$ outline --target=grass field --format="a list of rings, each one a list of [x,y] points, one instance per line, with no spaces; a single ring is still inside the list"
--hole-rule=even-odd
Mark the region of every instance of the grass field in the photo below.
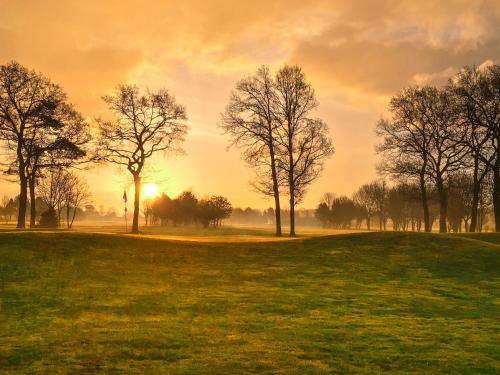
[[[121,236],[114,234],[6,232],[0,234],[0,373],[60,373],[271,374],[426,373],[461,374],[499,374],[500,368],[500,236],[492,234],[483,235],[447,236],[433,234],[361,233],[273,242],[195,242]]]

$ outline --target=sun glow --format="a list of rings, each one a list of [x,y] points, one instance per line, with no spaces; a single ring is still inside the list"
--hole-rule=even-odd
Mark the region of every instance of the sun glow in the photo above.
[[[156,196],[158,192],[158,187],[156,184],[152,183],[148,183],[143,185],[143,196],[146,198],[151,198]]]

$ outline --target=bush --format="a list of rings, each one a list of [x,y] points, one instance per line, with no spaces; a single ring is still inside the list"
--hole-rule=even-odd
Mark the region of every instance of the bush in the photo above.
[[[40,227],[45,228],[57,228],[58,226],[58,220],[56,212],[53,208],[49,208],[41,214],[41,217],[39,223]]]

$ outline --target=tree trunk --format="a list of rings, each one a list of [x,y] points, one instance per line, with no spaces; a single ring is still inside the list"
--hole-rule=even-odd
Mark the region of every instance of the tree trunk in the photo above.
[[[20,181],[19,207],[18,210],[17,228],[25,229],[26,214],[27,204],[27,184],[28,186],[27,178],[24,172],[24,167],[20,167],[19,177]]]
[[[36,224],[36,209],[35,184],[35,180],[34,173],[32,173],[33,175],[29,177],[29,184],[30,204],[30,228],[34,228]]]
[[[370,226],[371,222],[369,214],[366,218],[367,230],[369,231],[371,229]]]
[[[140,200],[141,178],[139,175],[134,175],[134,185],[135,189],[134,202],[134,208],[133,217],[132,228],[131,232],[134,233],[139,233],[139,216]]]
[[[67,201],[66,208],[66,216],[67,228],[70,228],[70,207],[68,202]]]
[[[77,207],[75,206],[73,211],[73,215],[71,221],[69,225],[69,228],[72,228],[76,215],[76,213]]]
[[[437,180],[436,181],[436,186],[437,188],[440,201],[440,207],[439,228],[439,232],[442,233],[446,233],[447,231],[447,194],[445,190],[444,183],[441,176],[438,176]]]
[[[296,235],[295,230],[295,205],[294,188],[293,173],[291,170],[289,173],[289,191],[290,197],[289,201],[290,207],[290,229],[289,233],[290,237],[294,237]],[[293,166],[293,160],[290,164],[290,168],[294,167]]]
[[[275,235],[278,237],[282,237],[281,222],[281,214],[280,201],[278,181],[273,146],[270,147],[271,167],[273,183],[273,191],[275,203],[275,221],[276,231]]]
[[[294,171],[293,148],[293,143],[290,134],[288,136],[288,142],[289,164],[289,169],[288,176],[289,188],[290,200],[289,198],[290,206],[290,231],[289,233],[290,237],[294,237],[296,235],[295,230],[295,194]]]
[[[497,157],[493,170],[493,202],[495,221],[495,231],[500,233],[500,157]]]
[[[479,178],[479,159],[476,155],[474,158],[473,181],[473,191],[471,211],[471,216],[470,221],[471,219],[470,227],[465,231],[475,232],[477,227],[477,221],[479,201],[481,182]]]
[[[61,219],[62,205],[63,204],[59,203],[57,205],[57,214],[58,228],[62,227],[61,226]]]
[[[479,194],[480,194],[480,183],[474,180],[473,185],[473,191],[472,204],[471,211],[470,226],[469,226],[467,231],[472,232],[477,232],[478,218]]]
[[[428,202],[427,192],[425,184],[425,171],[423,168],[420,173],[420,183],[421,199],[423,211],[424,229],[425,232],[431,232],[432,228],[431,228],[429,211]]]

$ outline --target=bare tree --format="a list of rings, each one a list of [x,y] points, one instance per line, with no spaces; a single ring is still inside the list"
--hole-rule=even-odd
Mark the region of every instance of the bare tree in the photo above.
[[[262,66],[255,75],[239,81],[231,95],[230,100],[222,117],[221,126],[224,131],[231,136],[233,145],[244,149],[243,158],[248,164],[256,170],[256,179],[253,185],[260,193],[273,196],[275,205],[274,211],[275,215],[276,236],[281,236],[281,229],[280,184],[280,178],[276,160],[277,150],[276,130],[278,123],[276,116],[276,94],[273,80],[268,67]]]
[[[330,192],[329,192],[326,193],[325,192],[320,201],[320,203],[325,203],[328,208],[331,208],[333,203],[335,199],[335,194]]]
[[[73,173],[67,172],[66,175],[63,194],[64,205],[66,206],[66,223],[68,228],[72,228],[78,209],[79,209],[89,203],[90,195],[88,184],[81,180],[78,176]],[[71,214],[71,210],[73,211]]]
[[[0,213],[3,218],[5,222],[5,224],[8,224],[17,211],[18,200],[16,200],[5,195],[4,195],[2,199],[2,202],[0,208]]]
[[[450,174],[456,172],[464,166],[465,159],[468,154],[466,143],[467,131],[466,127],[462,126],[458,119],[457,107],[453,97],[449,91],[430,87],[423,88],[422,105],[424,111],[421,116],[427,122],[430,129],[431,138],[428,168],[428,173],[435,183],[440,202],[439,232],[447,232],[447,210],[448,202],[446,180]]]
[[[142,205],[142,212],[145,219],[145,226],[151,225],[153,222],[153,202],[154,202],[153,198],[147,198],[143,200]]]
[[[12,152],[11,160],[15,160],[13,170],[9,162],[9,170],[18,175],[20,185],[19,204],[17,223],[17,228],[24,228],[27,205],[28,176],[32,154],[30,154],[30,142],[35,136],[37,129],[51,119],[55,104],[64,101],[65,97],[60,87],[50,82],[47,78],[36,72],[28,69],[15,62],[0,66],[0,138],[6,145],[8,150]]]
[[[465,142],[468,147],[472,163],[473,172],[472,177],[472,201],[470,231],[475,232],[478,228],[478,216],[481,192],[481,188],[489,171],[493,169],[494,189],[494,199],[496,231],[500,231],[500,160],[499,156],[500,138],[500,65],[495,65],[483,71],[476,67],[465,67],[454,77],[450,81],[449,88],[456,96],[461,118],[468,130]]]
[[[156,153],[170,151],[180,151],[180,145],[184,140],[188,128],[182,121],[187,119],[185,108],[177,103],[172,95],[166,90],[141,93],[138,87],[134,86],[124,85],[119,87],[114,94],[103,98],[109,108],[116,116],[116,121],[112,122],[98,120],[100,146],[103,152],[102,159],[112,163],[126,167],[133,177],[135,190],[132,232],[138,234],[138,229],[140,202],[141,176],[147,160]]]
[[[414,178],[418,180],[423,211],[424,227],[426,232],[431,232],[431,223],[429,209],[427,186],[428,182],[428,170],[431,148],[431,128],[428,122],[422,115],[423,111],[422,105],[425,94],[421,88],[407,88],[391,99],[389,108],[392,115],[392,120],[381,119],[376,126],[376,134],[383,139],[377,147],[377,152],[383,156],[383,161],[378,167],[379,171],[390,175],[396,178]]]
[[[56,214],[58,227],[60,226],[61,220],[61,212],[64,205],[66,194],[68,190],[69,175],[61,168],[51,168],[46,176],[42,178],[38,186],[38,192],[42,200],[49,210],[53,210]]]
[[[377,182],[373,182],[371,183],[362,185],[353,195],[353,200],[355,204],[362,208],[362,209],[365,214],[365,218],[368,231],[371,229],[371,219],[375,214],[379,212],[379,204],[377,192]]]
[[[86,148],[91,139],[88,123],[83,118],[72,106],[63,102],[58,103],[53,103],[53,109],[50,119],[46,117],[41,125],[32,129],[29,140],[26,142],[27,152],[29,156],[29,162],[27,168],[27,173],[30,198],[30,227],[34,226],[36,217],[35,192],[36,182],[38,178],[43,177],[43,170],[50,168],[68,168],[85,163],[93,159],[85,156],[91,155]]]
[[[277,118],[279,122],[278,135],[278,140],[280,148],[279,167],[284,172],[288,189],[290,208],[290,236],[295,236],[295,207],[303,197],[308,187],[321,173],[324,159],[332,155],[334,151],[332,142],[328,135],[328,127],[322,120],[310,118],[311,111],[318,106],[313,89],[299,66],[286,66],[278,71],[275,80],[277,95]]]
[[[375,211],[378,217],[379,223],[379,231],[386,230],[387,216],[387,207],[388,189],[387,184],[384,180],[380,180],[374,182],[370,184],[370,192],[373,201],[375,205]]]

